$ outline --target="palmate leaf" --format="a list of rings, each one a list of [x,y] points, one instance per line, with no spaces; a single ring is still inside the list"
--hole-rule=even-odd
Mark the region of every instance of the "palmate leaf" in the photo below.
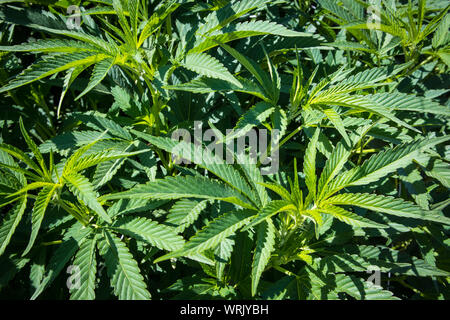
[[[48,173],[46,165],[43,157],[37,146],[28,134],[24,126],[22,118],[20,118],[19,121],[19,126],[22,134],[28,146],[33,153],[42,170],[43,174],[44,172],[46,176],[49,176]]]
[[[282,200],[274,200],[270,202],[263,208],[261,210],[253,219],[249,224],[247,224],[243,230],[244,231],[268,219],[274,215],[280,212],[293,210],[297,210],[295,206],[288,201]]]
[[[21,186],[14,175],[10,171],[4,170],[0,170],[1,174],[0,175],[0,194],[4,194],[5,195],[13,193]],[[3,166],[0,162],[0,167],[2,167],[5,169],[8,168]],[[4,199],[0,202],[2,202],[6,201],[11,199]]]
[[[309,265],[305,268],[301,277],[297,281],[302,293],[307,296],[305,298],[316,300],[328,299],[335,300],[339,299],[339,293],[345,293],[356,299],[363,300],[399,300],[391,292],[355,276],[344,274],[334,274],[335,270],[330,271],[323,268],[322,264],[316,262],[314,265]],[[305,282],[305,278],[310,280]]]
[[[138,32],[139,12],[140,0],[130,0],[127,5],[128,7],[129,14],[130,20],[130,27],[132,35],[136,36],[137,37]],[[135,43],[137,40],[137,38],[135,38]]]
[[[71,294],[70,299],[73,300],[95,300],[95,288],[97,265],[96,257],[97,237],[93,236],[84,240],[75,256],[74,260],[73,265],[79,268],[80,274],[79,288],[74,287],[70,291]]]
[[[342,26],[342,27],[350,30],[354,29],[373,30],[382,31],[384,32],[400,38],[403,40],[408,41],[408,34],[406,30],[402,28],[401,28],[397,25],[390,25],[379,23],[363,22],[365,23],[355,22]]]
[[[337,192],[345,187],[363,185],[377,181],[381,178],[393,172],[399,168],[408,166],[412,159],[418,156],[420,151],[434,146],[441,143],[448,141],[450,138],[449,136],[443,136],[441,137],[437,137],[425,139],[417,139],[411,142],[401,144],[392,149],[387,149],[376,154],[364,162],[361,167],[356,167],[337,176],[330,182],[323,193],[322,199],[323,199]]]
[[[334,79],[331,83],[339,83],[330,88],[330,92],[341,93],[351,92],[366,88],[369,88],[373,85],[377,85],[377,83],[386,84],[386,82],[382,82],[394,76],[403,70],[412,65],[412,62],[402,64],[393,66],[380,67],[368,69],[349,76],[342,79],[339,77]]]
[[[392,292],[384,289],[380,286],[373,285],[359,278],[349,275],[337,274],[335,282],[338,289],[336,291],[340,292],[344,292],[357,299],[362,300],[401,300],[394,296]],[[361,286],[365,287],[364,288],[363,292],[361,292]]]
[[[344,124],[340,115],[334,109],[330,108],[326,109],[321,110],[326,116],[332,124],[338,131],[342,136],[348,144],[350,144],[350,140],[346,131]]]
[[[60,273],[79,248],[79,247],[91,231],[91,228],[85,228],[83,229],[81,224],[75,224],[68,230],[64,236],[62,244],[58,246],[47,265],[46,269],[46,273],[44,278],[32,295],[31,300],[35,300],[56,278]]]
[[[350,148],[345,146],[343,143],[338,143],[331,154],[327,161],[319,179],[318,184],[318,198],[320,202],[328,184],[342,169],[346,163],[349,156],[350,156],[351,152]]]
[[[254,36],[270,34],[286,37],[311,37],[313,34],[294,31],[288,29],[282,25],[268,21],[248,21],[241,23],[235,24],[210,34],[204,38],[199,38],[193,46],[193,48],[189,51],[190,53],[206,51],[218,45],[217,43],[226,43],[235,40]]]
[[[0,150],[7,153],[17,159],[24,162],[26,164],[31,168],[41,175],[43,175],[43,173],[37,164],[27,155],[24,152],[17,148],[8,144],[0,143]]]
[[[274,183],[258,183],[261,185],[273,191],[279,195],[282,199],[288,201],[288,202],[292,202],[292,198],[290,192],[282,186]]]
[[[174,252],[170,253],[158,258],[153,262],[157,263],[172,258],[200,253],[208,249],[216,247],[219,243],[236,232],[241,227],[248,223],[255,211],[243,210],[242,211],[228,212],[210,222],[202,229],[186,242],[183,248]]]
[[[450,169],[447,162],[445,162],[439,159],[431,159],[428,161],[423,161],[418,159],[419,164],[421,165],[423,170],[426,175],[433,178],[438,180],[441,184],[447,188],[450,188]]]
[[[255,251],[253,256],[252,271],[251,277],[252,279],[252,297],[256,294],[260,278],[269,261],[271,257],[271,254],[274,249],[275,241],[275,228],[270,218],[265,220],[265,221],[259,224],[256,233],[256,246]]]
[[[387,226],[377,223],[351,212],[339,207],[331,205],[325,205],[315,209],[322,213],[329,214],[341,221],[350,225],[359,227],[374,228],[387,228]]]
[[[336,248],[337,253],[325,257],[320,260],[319,265],[324,270],[331,270],[334,272],[344,272],[367,271],[371,265],[378,267],[381,272],[390,272],[394,274],[421,276],[448,276],[449,273],[427,263],[423,260],[409,255],[404,252],[395,250],[382,246],[352,245],[347,245],[340,248]]]
[[[132,33],[132,30],[125,16],[125,11],[122,5],[122,1],[118,0],[112,0],[112,4],[118,18],[118,21],[122,29],[124,35],[123,37],[125,41],[131,43],[135,43],[135,38]]]
[[[94,46],[84,42],[80,41],[69,40],[63,39],[39,39],[32,42],[11,46],[0,46],[0,51],[15,52],[54,52],[58,53],[69,52],[92,51],[100,52],[98,48]]]
[[[187,55],[181,63],[182,66],[190,70],[198,73],[205,76],[213,78],[220,79],[227,81],[239,87],[242,87],[241,83],[226,69],[224,65],[215,58],[207,54],[203,53],[192,53]]]
[[[258,205],[261,201],[256,193],[251,188],[248,183],[244,180],[238,170],[231,165],[225,163],[224,159],[218,155],[213,154],[210,150],[200,145],[184,141],[179,142],[170,138],[156,137],[133,130],[136,135],[143,138],[154,145],[176,156],[194,163],[216,175],[233,188],[240,192],[254,203]]]
[[[113,44],[99,37],[93,36],[85,32],[79,31],[73,31],[67,30],[66,21],[59,16],[57,16],[48,11],[43,11],[40,9],[12,7],[13,6],[3,6],[2,11],[0,13],[1,19],[10,23],[21,25],[37,30],[68,37],[79,40],[85,43],[91,44],[103,51],[110,51],[114,46]]]
[[[99,240],[98,245],[100,253],[104,258],[108,275],[111,281],[111,285],[114,289],[115,295],[121,300],[149,300],[151,296],[147,289],[147,287],[143,277],[140,272],[138,264],[125,244],[115,235],[105,230],[103,233],[103,238]]]
[[[448,43],[449,39],[448,34],[448,30],[450,26],[450,17],[449,15],[445,15],[439,23],[438,27],[437,27],[432,39],[432,44],[433,48],[437,48]]]
[[[11,209],[3,220],[0,229],[0,256],[3,254],[13,235],[21,219],[26,208],[27,199],[26,196],[22,196],[19,203],[18,203]]]
[[[351,205],[360,207],[375,211],[398,216],[403,217],[407,217],[436,222],[450,225],[450,219],[446,217],[430,211],[424,211],[418,206],[408,201],[403,200],[403,199],[386,196],[364,193],[347,193],[334,196],[326,200],[326,204],[341,205]]]
[[[211,13],[205,18],[205,22],[199,28],[196,33],[200,35],[205,35],[214,31],[222,28],[234,20],[251,11],[265,4],[268,0],[243,0],[241,1],[231,1],[226,5],[218,10]]]
[[[231,47],[223,43],[216,42],[238,61],[254,76],[264,90],[265,95],[269,98],[272,103],[276,103],[277,101],[273,95],[274,90],[274,86],[272,82],[267,73],[262,70],[262,69],[256,62],[242,54],[238,51]]]
[[[17,88],[19,87],[49,76],[59,72],[64,71],[77,66],[86,65],[98,62],[108,57],[104,54],[95,54],[87,52],[77,52],[75,53],[68,53],[57,55],[47,56],[38,62],[37,62],[26,69],[9,84],[1,88],[0,89],[0,93]]]
[[[151,17],[146,21],[141,33],[140,33],[138,42],[136,43],[139,48],[149,36],[150,37],[154,32],[158,30],[158,29],[169,15],[177,9],[182,3],[177,3],[173,0],[169,0],[171,1],[166,1],[161,4],[153,13]]]
[[[55,191],[59,185],[55,184],[52,186],[47,186],[42,189],[39,193],[35,201],[32,213],[32,217],[31,221],[32,225],[31,233],[29,242],[22,255],[26,255],[31,249],[34,243],[39,231],[46,210],[49,203],[52,198]]]
[[[175,232],[181,233],[195,221],[203,210],[206,208],[207,202],[206,200],[201,201],[186,199],[181,199],[174,204],[171,208],[167,218],[164,223],[167,225],[175,227]]]
[[[133,140],[129,130],[123,129],[121,125],[110,119],[104,114],[97,112],[90,112],[78,113],[73,113],[76,119],[85,123],[89,127],[93,129],[98,131],[102,131],[106,140],[108,135],[112,135],[121,139],[129,141]]]
[[[115,63],[114,59],[110,58],[107,58],[95,64],[88,86],[83,90],[83,92],[78,95],[75,100],[77,100],[94,88],[97,85],[105,78],[109,71]]]
[[[449,272],[440,269],[433,265],[428,264],[425,260],[420,259],[414,256],[411,256],[400,250],[395,250],[388,247],[378,246],[370,246],[362,245],[357,247],[353,245],[349,245],[342,248],[344,252],[355,254],[363,257],[367,259],[371,262],[378,260],[383,260],[389,262],[385,267],[390,268],[389,264],[393,264],[392,272],[399,274],[407,274],[419,276],[448,276]]]
[[[95,152],[84,156],[78,157],[77,158],[75,163],[73,163],[73,166],[69,166],[69,165],[65,168],[67,172],[79,172],[95,165],[114,160],[121,159],[150,151],[148,149],[144,150],[140,150],[132,152],[123,151],[114,149],[110,149],[108,150],[103,150],[99,152]],[[108,170],[105,174],[109,174]]]
[[[19,165],[15,162],[13,158],[9,153],[2,150],[1,145],[0,146],[0,167],[2,167],[7,168],[14,177],[15,177],[18,184],[17,186],[18,188],[23,187],[26,183],[26,179],[24,175],[25,172],[30,172],[27,170],[25,170],[19,167]]]
[[[113,222],[97,199],[93,186],[88,179],[81,175],[76,173],[72,173],[64,177],[64,179],[68,185],[72,193],[76,195],[78,199],[85,203],[86,205],[96,213],[104,220],[109,223]]]
[[[376,103],[385,107],[392,110],[411,111],[425,113],[429,113],[441,115],[450,116],[450,107],[441,105],[429,99],[423,97],[419,97],[414,95],[410,95],[402,93],[382,93],[374,94],[367,97]]]
[[[93,141],[97,140],[99,136],[104,136],[104,138],[109,138],[113,137],[109,134],[102,135],[102,132],[90,130],[85,131],[72,131],[69,133],[64,133],[50,140],[46,141],[39,146],[40,151],[43,153],[48,153],[51,151],[66,156],[68,155],[70,151],[77,148],[88,144]]]
[[[216,248],[214,252],[216,268],[216,273],[217,277],[221,282],[223,279],[224,273],[227,263],[231,257],[235,243],[234,239],[227,238],[222,241],[219,244]]]
[[[266,96],[262,88],[258,85],[249,80],[242,77],[237,76],[237,78],[241,84],[241,86],[235,85],[227,81],[222,80],[203,77],[191,81],[186,83],[175,85],[167,85],[163,87],[164,89],[186,91],[196,93],[209,93],[219,91],[233,91],[242,92],[246,93],[251,94],[261,99],[267,101],[271,101]]]
[[[238,121],[232,132],[224,139],[234,139],[246,135],[253,127],[257,126],[266,120],[273,112],[276,109],[268,103],[263,101],[257,103],[246,112]]]
[[[288,124],[288,117],[285,111],[279,107],[276,107],[274,111],[271,116],[272,118],[273,125],[273,129],[278,130],[279,130],[279,134],[278,139],[279,141],[284,136],[287,130]]]
[[[377,181],[377,180],[400,167],[409,164],[412,158],[418,155],[420,151],[434,146],[438,144],[443,143],[449,140],[450,136],[443,136],[441,137],[437,137],[425,139],[418,139],[412,142],[399,145],[393,149],[388,149],[384,151],[380,152],[373,156],[368,160],[364,162],[362,166],[357,170],[351,182],[347,184],[353,186],[362,185]]]
[[[116,202],[111,206],[109,208],[107,212],[109,216],[114,217],[121,215],[125,215],[133,213],[142,212],[147,212],[156,208],[168,202],[167,200],[159,200],[137,199],[123,199]]]
[[[115,160],[103,162],[99,164],[96,168],[93,178],[93,182],[92,182],[96,190],[102,186],[111,180],[118,171],[124,164],[125,162],[125,158],[120,158]]]
[[[264,187],[261,183],[263,183],[264,179],[262,175],[261,170],[252,160],[249,155],[247,155],[244,153],[240,153],[237,160],[245,175],[251,187],[251,188],[255,189],[259,197],[262,206],[265,206],[269,201],[269,197],[267,192]]]
[[[66,264],[75,253],[78,248],[78,242],[72,238],[64,242],[56,251],[49,262],[47,268],[47,272],[44,278],[38,287],[32,295],[31,300],[36,299],[53,281],[62,270]]]
[[[50,187],[54,186],[54,183],[48,182],[34,182],[27,184],[27,185],[14,193],[7,195],[12,198],[12,197],[20,195],[29,191],[32,190],[44,187]]]
[[[180,249],[184,245],[184,240],[181,236],[177,235],[174,228],[163,225],[149,219],[138,217],[136,218],[127,216],[116,220],[112,226],[113,230],[137,239],[138,240],[147,242],[157,247],[162,250],[167,250],[172,251]]]
[[[103,133],[96,137],[96,139],[78,149],[68,158],[64,164],[64,166],[62,174],[63,176],[69,174],[73,172],[77,173],[74,169],[78,164],[78,160],[90,149],[96,144],[102,141],[103,137],[106,133],[108,131],[104,131]],[[82,164],[84,165],[86,169],[89,165],[89,164],[94,163],[91,161],[87,161],[88,163],[86,167],[86,162]],[[78,168],[78,171],[82,169]],[[93,164],[97,164],[99,162],[95,163]],[[101,161],[102,157],[100,157]]]
[[[316,159],[317,145],[318,137],[320,133],[320,129],[315,129],[315,133],[311,139],[305,152],[303,167],[303,171],[305,175],[305,181],[308,189],[310,193],[315,200],[317,191],[316,180],[317,180],[316,175]]]
[[[180,176],[176,177],[167,177],[164,179],[158,179],[154,182],[151,182],[144,185],[139,185],[127,191],[108,195],[100,197],[102,200],[125,199],[133,199],[137,198],[146,199],[171,199],[190,198],[213,199],[225,201],[237,204],[245,208],[255,209],[239,192],[217,181],[208,179],[204,177],[198,177],[189,176],[183,177]]]
[[[370,112],[386,118],[394,122],[411,130],[418,132],[418,130],[397,117],[392,113],[392,110],[388,109],[383,106],[378,104],[370,99],[370,95],[365,96],[361,96],[345,94],[323,94],[313,98],[308,102],[312,105],[316,104],[321,105],[336,105],[355,109],[361,112]]]

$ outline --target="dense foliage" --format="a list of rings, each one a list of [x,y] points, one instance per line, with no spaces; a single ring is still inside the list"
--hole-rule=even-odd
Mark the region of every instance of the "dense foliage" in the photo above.
[[[449,299],[450,259],[450,219],[444,212],[450,203],[449,88],[450,47],[448,1],[442,0],[315,0],[162,0],[2,0],[0,6],[0,237],[0,298],[30,299]],[[173,133],[199,130],[215,132],[215,142],[173,140]],[[267,150],[252,147],[250,133],[268,131]],[[264,172],[268,160],[279,162],[275,172]],[[249,140],[241,148],[227,143],[246,136]]]

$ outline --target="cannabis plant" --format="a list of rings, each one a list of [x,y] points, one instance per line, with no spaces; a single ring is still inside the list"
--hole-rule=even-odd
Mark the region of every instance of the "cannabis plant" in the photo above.
[[[148,0],[25,1],[7,0],[0,5],[0,100],[3,105],[0,115],[0,297],[20,299],[402,299],[448,299],[450,270],[449,225],[450,151],[448,87],[450,46],[448,3],[440,0],[382,1],[343,0],[291,1],[250,0],[234,1]]]

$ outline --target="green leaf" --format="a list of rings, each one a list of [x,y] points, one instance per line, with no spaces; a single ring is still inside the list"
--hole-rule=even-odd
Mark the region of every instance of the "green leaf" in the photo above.
[[[113,222],[97,199],[93,186],[88,179],[81,175],[76,173],[71,173],[71,174],[64,177],[64,178],[70,189],[72,193],[76,195],[79,200],[83,202],[91,209],[96,213],[104,220],[109,223]]]
[[[46,210],[48,205],[52,198],[54,193],[58,186],[56,183],[52,186],[48,186],[43,188],[39,193],[35,201],[32,213],[32,217],[31,219],[32,225],[32,229],[29,242],[26,248],[22,254],[23,256],[27,254],[31,249],[34,243],[39,231]]]
[[[72,237],[67,237],[63,242],[56,250],[54,254],[50,260],[47,266],[47,271],[46,275],[43,280],[33,294],[30,300],[35,300],[54,280],[59,274],[70,259],[75,253],[79,247],[82,242],[80,238],[79,242],[78,240]]]
[[[149,219],[140,217],[123,217],[115,221],[112,227],[115,231],[134,238],[138,240],[147,242],[157,247],[162,250],[167,250],[172,251],[180,249],[184,243],[184,239],[180,236],[176,234],[175,229],[158,223]]]
[[[44,159],[39,149],[32,139],[31,139],[26,130],[24,126],[22,118],[20,118],[19,121],[19,126],[26,143],[30,149],[33,153],[41,168],[42,168],[42,172],[46,174],[48,177],[48,172],[45,163]]]
[[[229,23],[247,13],[265,4],[268,0],[243,0],[241,1],[231,1],[226,5],[218,10],[211,13],[206,17],[204,22],[197,31],[197,34],[205,35],[214,31],[219,30],[225,26]]]
[[[223,64],[219,62],[216,58],[204,53],[192,53],[187,55],[181,63],[182,66],[190,70],[198,73],[205,76],[213,78],[220,79],[227,81],[239,87],[243,87],[242,86],[239,81],[225,68]]]
[[[26,69],[9,84],[1,88],[0,89],[0,93],[14,89],[65,70],[82,65],[98,62],[107,57],[103,54],[94,54],[86,52],[75,52],[77,53],[72,53],[50,56],[45,57],[41,60],[32,65],[27,69]]]
[[[374,182],[401,167],[406,167],[414,157],[418,156],[422,150],[429,148],[449,140],[450,136],[444,136],[442,137],[438,137],[423,139],[418,139],[412,142],[399,145],[392,149],[387,149],[372,156],[369,160],[365,161],[361,167],[357,170],[350,183],[347,183],[347,186],[354,186],[363,185]]]
[[[83,91],[83,92],[78,95],[75,100],[77,100],[94,88],[97,85],[105,78],[109,71],[115,63],[114,59],[110,58],[107,58],[95,64],[93,72],[88,85]]]
[[[411,111],[423,113],[423,112],[428,113],[440,115],[450,116],[450,107],[441,105],[435,102],[430,99],[424,97],[420,97],[413,95],[395,92],[391,92],[389,93],[379,93],[367,96],[369,99],[382,106],[391,110],[407,111]]]
[[[217,277],[221,282],[223,279],[224,271],[227,264],[227,263],[231,257],[234,245],[235,245],[235,241],[229,238],[226,238],[218,244],[217,248],[214,252],[216,263],[216,271]]]
[[[184,247],[179,250],[160,257],[153,262],[157,263],[172,258],[200,253],[208,249],[216,247],[219,243],[236,232],[240,228],[244,225],[247,224],[252,216],[252,213],[247,210],[242,211],[228,212],[210,222],[187,242],[185,243]]]
[[[350,140],[348,136],[343,122],[340,116],[334,109],[330,108],[328,109],[323,109],[322,111],[327,117],[333,125],[338,131],[342,136],[348,145],[350,145]]]
[[[236,91],[251,94],[263,100],[267,101],[269,100],[260,86],[247,79],[237,76],[237,78],[241,84],[241,86],[238,86],[226,81],[218,79],[214,79],[203,77],[189,81],[191,82],[175,85],[167,85],[163,87],[164,89],[186,91],[196,93],[209,93],[219,91]]]
[[[330,197],[326,202],[327,204],[340,205],[351,205],[360,207],[375,211],[403,217],[407,217],[441,223],[450,225],[450,219],[446,217],[430,211],[424,211],[419,207],[408,201],[403,200],[403,199],[386,196],[364,193],[346,193]]]
[[[147,287],[143,277],[140,273],[140,270],[138,264],[129,251],[126,245],[116,236],[108,231],[104,230],[103,237],[99,242],[99,247],[100,253],[105,260],[107,271],[111,281],[111,285],[114,289],[114,294],[121,300],[149,300],[151,296],[147,289]]]
[[[294,31],[274,22],[257,20],[255,21],[248,21],[240,23],[224,28],[220,31],[211,34],[206,37],[206,39],[200,38],[189,52],[203,52],[217,46],[217,43],[225,43],[239,39],[255,36],[268,34],[277,35],[285,37],[311,37],[313,34]]]
[[[0,150],[1,150],[9,154],[17,159],[22,161],[26,164],[31,168],[41,175],[43,175],[43,174],[38,165],[33,161],[23,152],[19,149],[13,146],[1,143],[0,146]]]
[[[343,143],[338,143],[337,145],[326,162],[318,183],[318,196],[319,202],[325,194],[327,187],[329,183],[342,169],[346,163],[351,153],[351,148],[345,147]]]
[[[251,59],[245,56],[236,50],[231,47],[227,45],[222,43],[217,43],[243,65],[257,80],[264,90],[265,94],[272,99],[271,93],[273,88],[272,83],[269,78],[267,74],[263,71],[259,65]]]
[[[318,208],[316,210],[322,213],[329,214],[341,221],[350,225],[359,227],[376,228],[387,228],[387,226],[377,223],[363,217],[359,216],[359,215],[348,211],[342,208],[331,205],[326,205]]]
[[[361,112],[370,112],[386,118],[392,121],[413,131],[418,132],[418,130],[397,117],[392,113],[390,109],[371,100],[369,96],[361,96],[345,94],[322,94],[311,99],[309,102],[312,105],[316,104],[321,105],[336,105],[355,109]]]
[[[134,133],[154,145],[180,158],[193,162],[201,167],[206,169],[220,178],[230,186],[244,195],[254,203],[258,204],[260,201],[257,194],[251,189],[249,185],[242,177],[238,170],[231,165],[227,164],[221,156],[212,153],[210,149],[184,140],[178,142],[177,140],[161,137],[156,137],[133,130]]]
[[[80,274],[80,281],[79,279],[80,287],[78,288],[72,288],[70,291],[71,294],[70,299],[73,300],[94,300],[95,298],[96,272],[97,271],[96,250],[96,244],[97,246],[96,236],[87,239],[81,244],[78,252],[76,253],[73,265],[79,268]]]
[[[252,205],[236,191],[219,182],[202,177],[196,176],[197,177],[189,176],[183,177],[180,176],[176,177],[168,177],[154,181],[144,185],[139,185],[128,191],[102,196],[101,200],[126,199],[140,198],[143,199],[169,199],[192,198],[215,199],[229,202],[237,204],[245,208],[254,209]]]
[[[256,246],[255,251],[253,256],[252,271],[251,277],[252,279],[252,297],[256,294],[260,278],[270,259],[271,258],[271,254],[274,249],[275,241],[275,228],[271,220],[272,219],[266,219],[264,222],[259,224],[256,233]]]
[[[20,202],[13,207],[8,213],[5,218],[4,218],[0,227],[0,257],[4,252],[6,247],[9,243],[21,219],[26,208],[26,204],[27,200],[26,195],[20,198]]]
[[[270,115],[274,112],[275,108],[266,102],[262,101],[257,103],[252,107],[241,117],[239,119],[236,125],[233,130],[225,139],[230,140],[246,135],[252,128],[257,126],[264,122]]]
[[[187,199],[181,199],[174,204],[171,208],[166,220],[165,219],[165,224],[175,227],[175,231],[178,233],[182,233],[188,227],[198,218],[202,210],[206,208],[207,200],[199,201]]]
[[[0,51],[15,52],[54,52],[58,53],[67,52],[74,53],[72,52],[89,51],[98,51],[96,47],[84,42],[64,39],[38,39],[31,42],[12,46],[0,46]]]
[[[289,201],[281,200],[274,200],[270,202],[263,208],[261,210],[248,225],[243,228],[243,231],[247,230],[252,227],[258,224],[276,214],[283,211],[296,210],[296,209]]]
[[[310,193],[315,200],[317,191],[316,180],[317,180],[316,175],[316,161],[317,145],[318,137],[321,130],[317,128],[312,138],[311,139],[305,152],[303,167],[303,171],[305,175],[305,181],[308,189]]]

